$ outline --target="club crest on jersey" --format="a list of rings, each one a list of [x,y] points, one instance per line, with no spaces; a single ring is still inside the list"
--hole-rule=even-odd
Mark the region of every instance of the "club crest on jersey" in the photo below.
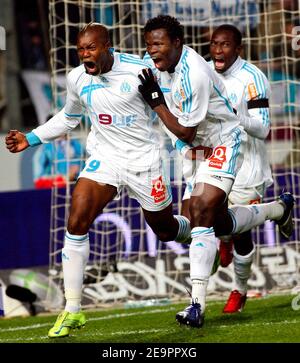
[[[120,88],[121,93],[129,93],[131,92],[131,88],[130,84],[126,81],[123,81]]]
[[[104,77],[100,75],[99,77],[101,82],[106,83],[110,82]]]
[[[209,160],[209,167],[217,168],[218,169],[222,169],[224,161],[225,163],[226,161],[226,147],[224,146],[219,146],[214,149],[213,154],[208,160]]]
[[[163,182],[162,180],[162,176],[160,176],[156,179],[154,179],[151,181],[152,187],[151,196],[153,196],[154,200],[155,203],[159,203],[164,201],[166,198],[166,187]]]
[[[233,105],[236,105],[238,100],[237,97],[236,93],[231,93],[229,97],[230,100]]]

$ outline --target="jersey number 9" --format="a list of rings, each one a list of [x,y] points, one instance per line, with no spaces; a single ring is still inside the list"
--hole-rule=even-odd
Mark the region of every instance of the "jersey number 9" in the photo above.
[[[100,124],[109,125],[112,123],[112,117],[108,114],[99,114],[99,120]]]

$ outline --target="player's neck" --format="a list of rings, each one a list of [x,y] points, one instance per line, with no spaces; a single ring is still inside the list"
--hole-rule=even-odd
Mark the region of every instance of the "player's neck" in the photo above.
[[[178,51],[177,55],[174,60],[174,61],[167,71],[169,72],[167,73],[171,73],[170,74],[175,72],[175,69],[179,62],[181,58],[182,52],[182,46],[180,50],[181,51]]]
[[[114,56],[112,55],[108,55],[107,59],[106,60],[105,65],[101,70],[101,74],[107,73],[107,72],[111,71],[111,70],[113,66],[114,60]]]

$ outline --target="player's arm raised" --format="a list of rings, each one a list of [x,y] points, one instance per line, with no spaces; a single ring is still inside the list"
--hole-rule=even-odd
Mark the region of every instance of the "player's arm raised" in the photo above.
[[[67,99],[65,107],[45,123],[39,126],[27,134],[24,134],[17,130],[10,130],[5,139],[6,147],[10,152],[15,153],[23,151],[28,147],[50,142],[74,129],[80,122],[81,118],[81,106],[80,101],[74,90],[75,88],[69,74],[67,78]]]
[[[10,152],[15,153],[20,152],[24,150],[30,146],[27,139],[26,138],[25,134],[24,134],[17,130],[10,130],[7,135],[5,139],[6,147]]]
[[[179,138],[185,142],[189,143],[193,141],[195,137],[197,129],[196,127],[185,127],[180,124],[177,119],[169,110],[167,106],[162,92],[156,80],[155,79],[151,69],[143,69],[141,74],[138,75],[139,79],[140,79],[142,84],[139,86],[139,90],[142,95],[144,99],[157,114],[168,129]]]

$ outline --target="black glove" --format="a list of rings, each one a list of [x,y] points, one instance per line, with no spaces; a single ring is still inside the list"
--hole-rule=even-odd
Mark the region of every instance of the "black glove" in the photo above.
[[[157,106],[161,104],[165,104],[166,105],[165,101],[164,96],[158,84],[155,79],[151,69],[142,69],[142,74],[138,75],[138,76],[141,81],[142,85],[139,85],[139,90],[145,100],[150,106],[153,109]]]

